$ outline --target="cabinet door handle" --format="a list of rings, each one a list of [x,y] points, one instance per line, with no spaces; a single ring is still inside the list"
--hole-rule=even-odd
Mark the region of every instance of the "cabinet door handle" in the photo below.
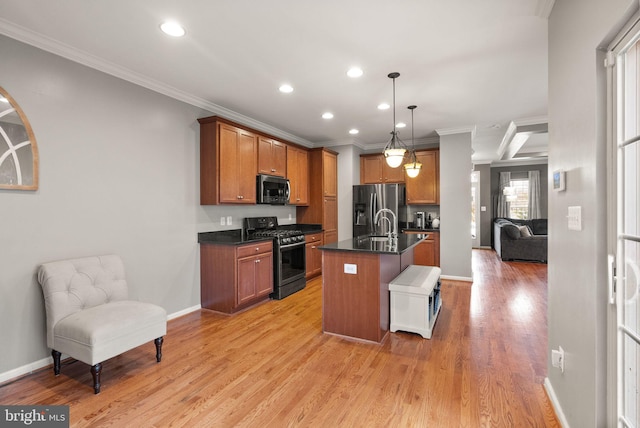
[[[262,260],[258,259],[254,262],[256,263],[260,263],[261,261]]]
[[[310,248],[314,249],[318,248],[314,245]]]
[[[261,249],[258,247],[255,248],[256,252],[257,252]]]

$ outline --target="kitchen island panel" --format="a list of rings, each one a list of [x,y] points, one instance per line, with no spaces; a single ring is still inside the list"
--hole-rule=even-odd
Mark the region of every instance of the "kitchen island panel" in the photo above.
[[[323,331],[327,332],[376,342],[380,342],[388,330],[381,327],[380,271],[379,256],[375,254],[336,252],[325,252],[323,254],[323,277],[332,279],[324,281],[323,296]],[[356,274],[345,273],[345,264],[356,266]],[[388,296],[386,310],[388,318]]]

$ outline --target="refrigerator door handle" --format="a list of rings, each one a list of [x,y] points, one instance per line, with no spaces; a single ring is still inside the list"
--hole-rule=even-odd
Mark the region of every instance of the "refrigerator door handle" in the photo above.
[[[375,193],[371,193],[370,196],[370,205],[369,203],[370,209],[370,226],[371,224],[370,230],[370,234],[375,234],[376,229],[376,225],[374,223],[374,209],[375,211],[374,203]]]

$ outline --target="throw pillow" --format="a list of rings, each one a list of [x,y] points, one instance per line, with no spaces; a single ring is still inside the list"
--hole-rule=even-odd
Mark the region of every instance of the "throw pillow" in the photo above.
[[[532,235],[531,231],[528,226],[524,225],[520,226],[518,226],[518,228],[522,237],[531,237]]]
[[[506,224],[502,226],[502,229],[510,239],[519,239],[520,237],[520,231],[518,227],[516,225],[512,224]]]

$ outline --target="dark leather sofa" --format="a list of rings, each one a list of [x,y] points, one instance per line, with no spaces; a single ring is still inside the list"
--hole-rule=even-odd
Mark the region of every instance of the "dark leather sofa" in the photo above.
[[[503,261],[513,260],[534,261],[547,263],[547,219],[541,219],[525,220],[506,218],[496,218],[493,223],[494,227],[493,236],[493,241],[494,249]],[[528,236],[526,231],[521,230],[520,226],[527,226],[531,236]]]

